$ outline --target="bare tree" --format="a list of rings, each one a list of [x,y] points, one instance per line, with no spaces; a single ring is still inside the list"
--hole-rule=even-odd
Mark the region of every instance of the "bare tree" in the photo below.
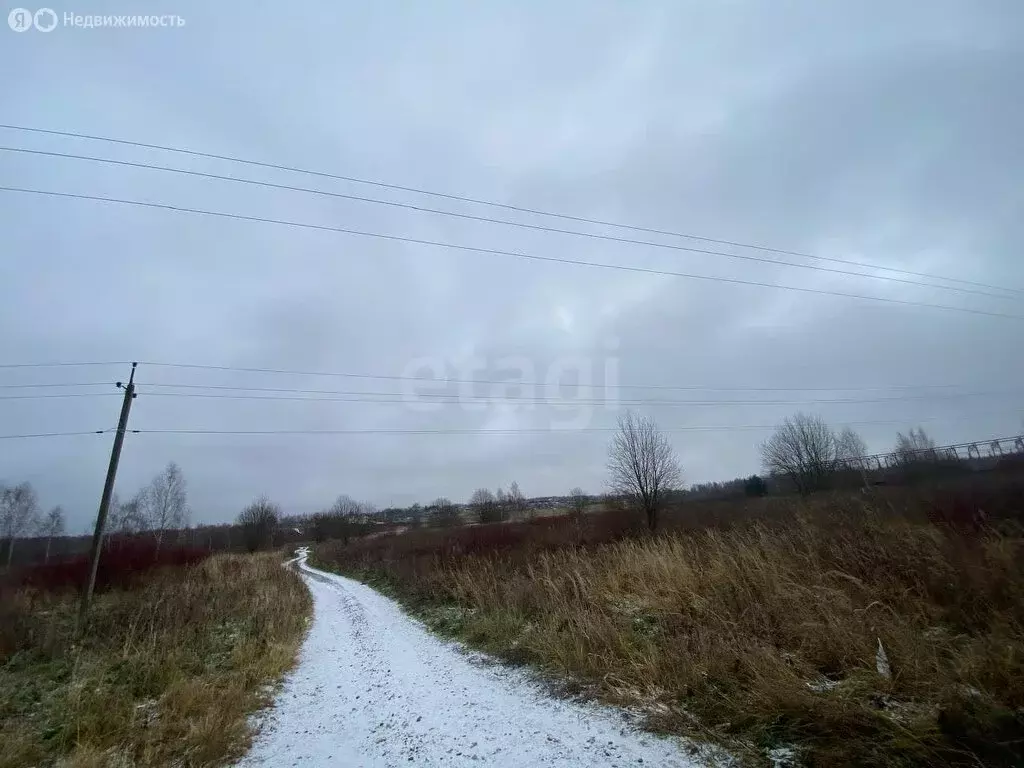
[[[761,497],[766,495],[768,491],[767,485],[764,479],[755,474],[751,476],[744,481],[744,495],[750,497]]]
[[[343,494],[339,495],[329,510],[330,515],[341,517],[356,517],[366,514],[364,505],[347,495]]]
[[[123,506],[118,494],[115,490],[111,496],[109,503],[108,512],[104,534],[114,533],[120,529],[120,517]],[[93,527],[96,521],[94,518]]]
[[[180,467],[175,462],[170,462],[162,473],[155,477],[139,498],[142,510],[148,526],[154,533],[159,551],[164,534],[168,530],[179,529],[185,525],[188,517],[186,483]]]
[[[448,527],[456,525],[460,522],[460,517],[457,509],[452,501],[445,497],[439,497],[430,505],[433,510],[432,523],[438,527]]]
[[[63,510],[60,506],[54,506],[44,517],[40,525],[40,533],[46,537],[46,541],[44,557],[44,564],[48,562],[53,538],[62,536],[65,530],[65,518]]]
[[[482,488],[475,490],[470,499],[469,504],[475,516],[480,523],[496,522],[501,520],[501,510],[499,506],[498,497],[488,489]]]
[[[835,434],[819,416],[800,413],[785,420],[761,447],[761,456],[765,469],[771,473],[784,475],[790,478],[799,492],[805,494],[824,487],[831,473],[835,471],[840,454],[839,442]]]
[[[246,548],[251,552],[273,545],[273,534],[277,527],[281,514],[280,507],[265,496],[261,496],[242,511],[237,518],[237,522],[242,528]]]
[[[12,562],[15,540],[35,525],[39,510],[36,492],[30,483],[25,482],[13,487],[0,487],[0,536],[8,540],[6,567],[10,569]]]
[[[677,488],[681,480],[681,470],[670,443],[659,431],[652,420],[628,410],[618,421],[618,430],[613,439],[609,451],[608,468],[611,476],[610,485],[614,492],[628,498],[645,512],[649,529],[656,530],[658,520],[658,513],[668,492]]]
[[[572,514],[578,518],[582,518],[589,501],[588,497],[580,487],[574,487],[569,494],[569,503]]]
[[[110,502],[110,516],[109,531],[125,534],[137,534],[147,529],[148,523],[145,510],[146,492],[144,490],[139,492],[127,502],[120,502],[116,495]]]
[[[900,463],[909,464],[934,458],[936,445],[934,440],[930,438],[920,426],[915,429],[911,428],[906,436],[901,432],[897,433],[897,438],[894,451]]]
[[[529,508],[527,501],[517,482],[513,481],[506,496],[506,505],[509,511],[510,515],[519,518],[525,517]]]
[[[329,509],[314,516],[314,534],[318,541],[330,538],[340,538],[346,545],[352,537],[368,526],[366,520],[368,515],[376,513],[373,509],[355,500],[349,496],[342,494],[335,501]]]
[[[836,437],[838,460],[849,462],[864,456],[869,452],[866,443],[858,433],[848,426],[842,429]]]

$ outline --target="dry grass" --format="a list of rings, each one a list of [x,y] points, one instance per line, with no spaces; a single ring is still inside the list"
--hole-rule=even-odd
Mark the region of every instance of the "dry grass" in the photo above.
[[[609,701],[644,708],[654,729],[707,736],[740,748],[753,764],[762,761],[767,747],[796,743],[805,765],[1021,765],[1024,761],[1024,542],[1012,527],[968,533],[875,510],[857,497],[791,503],[790,520],[629,538],[597,546],[379,560],[363,549],[320,551],[338,567],[386,583],[439,628],[513,660],[532,663]],[[892,664],[892,679],[879,676],[875,665],[879,638]]]
[[[193,566],[155,570],[132,589],[107,591],[96,597],[88,630],[79,646],[72,644],[76,596],[23,589],[3,594],[0,621],[0,767],[33,765],[98,766],[216,765],[242,753],[250,738],[246,715],[267,702],[269,689],[292,664],[311,609],[310,597],[297,575],[281,567],[280,555],[220,555]]]

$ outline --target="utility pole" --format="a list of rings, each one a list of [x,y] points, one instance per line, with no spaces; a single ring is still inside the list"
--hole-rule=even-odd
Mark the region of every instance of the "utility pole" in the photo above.
[[[77,629],[79,636],[84,632],[90,603],[95,584],[99,559],[101,554],[103,537],[118,466],[132,401],[136,397],[134,379],[137,363],[133,362],[128,385],[123,387],[125,391],[117,429],[113,445],[91,545],[90,556],[89,575],[83,591],[77,625]],[[122,388],[122,382],[117,382],[116,387]]]

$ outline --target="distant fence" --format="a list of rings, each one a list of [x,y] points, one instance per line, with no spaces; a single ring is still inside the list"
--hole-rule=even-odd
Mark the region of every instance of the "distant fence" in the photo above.
[[[1024,435],[1014,436],[955,444],[927,449],[896,451],[857,457],[845,461],[847,468],[857,470],[881,470],[899,467],[912,462],[972,461],[997,460],[1004,457],[1024,454]]]

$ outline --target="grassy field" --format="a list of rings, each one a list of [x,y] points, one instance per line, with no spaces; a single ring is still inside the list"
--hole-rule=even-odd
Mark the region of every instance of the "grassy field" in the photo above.
[[[80,643],[74,643],[75,593],[27,586],[5,589],[0,604],[0,767],[59,764],[71,768],[91,766],[203,766],[220,764],[244,752],[250,737],[246,715],[267,702],[270,688],[292,664],[311,611],[309,594],[295,573],[282,568],[279,554],[217,555],[196,564],[152,570],[129,586],[113,587],[96,595],[89,627]]]
[[[679,508],[665,533],[648,537],[620,514],[544,520],[513,526],[485,526],[448,532],[424,531],[343,546],[329,542],[316,548],[316,561],[389,590],[436,629],[515,662],[533,664],[578,693],[645,710],[650,728],[723,742],[752,764],[764,763],[768,748],[794,744],[804,766],[1024,765],[1024,532],[1014,520],[981,520],[975,507],[952,494],[930,503],[914,493],[888,499],[849,494],[798,499],[761,499],[709,507]],[[891,667],[890,678],[877,671],[879,640]],[[1007,513],[1020,500],[1016,497],[997,493]]]

